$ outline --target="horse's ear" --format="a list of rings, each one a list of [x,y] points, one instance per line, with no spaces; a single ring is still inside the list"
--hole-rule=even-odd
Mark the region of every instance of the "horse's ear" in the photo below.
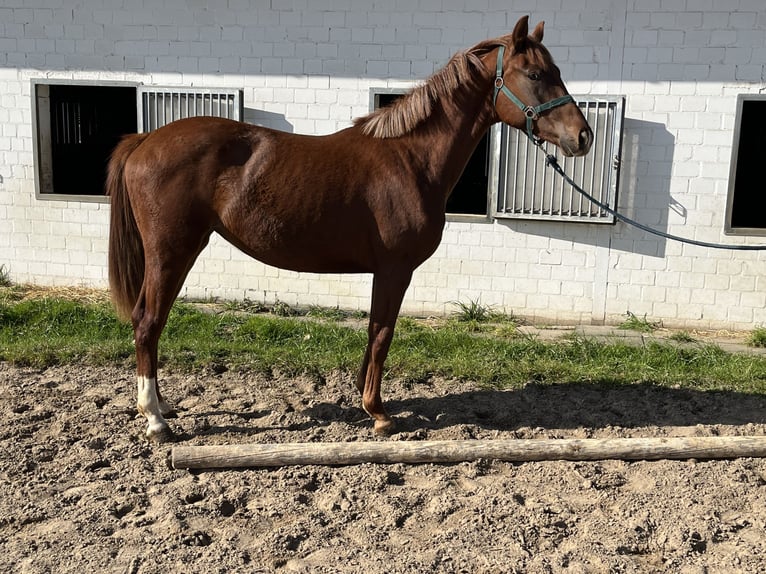
[[[531,35],[532,38],[538,42],[542,42],[544,33],[544,21],[540,21],[535,28]]]
[[[515,26],[511,36],[515,52],[523,52],[526,46],[528,35],[528,24],[529,16],[522,16]]]

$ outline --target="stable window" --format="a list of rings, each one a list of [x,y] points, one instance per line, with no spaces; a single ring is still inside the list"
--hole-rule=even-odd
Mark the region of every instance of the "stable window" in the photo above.
[[[202,116],[222,117],[240,121],[243,117],[243,105],[242,90],[232,89],[190,89],[147,86],[138,86],[138,98],[140,111],[139,120],[139,130],[143,132],[150,131],[176,120],[189,117]]]
[[[760,174],[762,163],[761,140],[766,129],[766,95],[739,94],[738,98],[729,179],[725,227],[726,234],[766,236],[766,196],[763,192],[763,185],[758,183],[761,179]]]
[[[137,132],[135,87],[122,85],[86,85],[73,83],[59,84],[45,83],[33,80],[34,157],[36,164],[36,189],[38,197],[91,199],[104,196],[105,170],[111,151],[123,134]]]
[[[587,200],[545,164],[545,154],[531,142],[525,133],[503,124],[494,128],[494,158],[498,165],[491,170],[496,176],[492,183],[494,200],[494,216],[500,218],[553,220],[598,223],[614,223],[614,216]],[[595,96],[577,96],[576,99],[594,134],[594,142],[588,155],[576,158],[557,157],[561,167],[578,185],[604,204],[612,208],[616,206],[624,108],[624,97]]]
[[[140,131],[149,131],[176,119],[201,115],[227,117],[237,120],[242,118],[242,92],[238,90],[185,89],[139,86],[133,84],[95,83],[33,79],[31,92],[33,99],[33,150],[35,169],[36,197],[43,199],[66,199],[82,201],[108,201],[104,194],[107,162],[114,147],[123,135]]]
[[[489,166],[490,132],[483,136],[469,160],[461,176],[456,184],[447,201],[446,214],[454,216],[487,216],[488,207]],[[371,93],[371,108],[376,109],[389,105],[405,94],[406,90],[394,89],[374,89]]]

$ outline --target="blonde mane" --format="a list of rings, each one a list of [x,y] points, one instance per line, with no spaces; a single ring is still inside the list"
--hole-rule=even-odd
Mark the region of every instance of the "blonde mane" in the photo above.
[[[396,138],[412,131],[432,114],[435,105],[440,98],[453,96],[460,87],[472,84],[483,66],[479,57],[480,53],[505,43],[500,39],[486,41],[468,50],[455,54],[446,65],[422,84],[414,88],[407,94],[390,105],[379,109],[366,116],[356,119],[354,124],[360,127],[365,134],[377,138]]]

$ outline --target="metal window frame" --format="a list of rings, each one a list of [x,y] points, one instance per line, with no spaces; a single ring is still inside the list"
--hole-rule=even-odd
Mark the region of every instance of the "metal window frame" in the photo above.
[[[99,88],[104,87],[112,87],[135,88],[139,85],[135,82],[78,80],[49,78],[30,78],[31,93],[31,101],[33,161],[35,190],[35,199],[47,201],[75,201],[87,203],[109,203],[109,198],[105,196],[57,193],[52,191],[53,185],[52,181],[53,165],[52,158],[51,113],[49,99],[49,92],[50,86],[78,86]]]
[[[752,101],[763,102],[766,106],[766,94],[738,94],[737,99],[730,166],[728,181],[727,198],[725,215],[724,232],[727,235],[752,236],[766,236],[766,228],[738,227],[732,227],[732,221],[736,179],[738,163],[742,123],[743,109],[745,101]]]
[[[615,224],[615,217],[587,201],[557,174],[545,165],[545,155],[537,150],[524,133],[504,124],[494,126],[490,143],[492,164],[490,182],[493,218],[504,219],[542,220],[606,224]],[[574,97],[586,116],[594,132],[594,142],[590,154],[580,158],[560,158],[561,167],[582,187],[611,208],[617,201],[625,103],[625,96],[584,95]],[[598,113],[603,107],[604,113]]]
[[[373,87],[369,89],[369,109],[371,112],[377,110],[380,106],[380,95],[396,95],[403,96],[410,92],[413,88],[411,87]]]
[[[115,87],[134,88],[136,92],[136,112],[138,116],[137,124],[139,132],[146,131],[145,126],[144,94],[160,93],[165,94],[182,94],[198,96],[202,98],[209,97],[211,102],[216,98],[226,97],[227,106],[225,111],[219,106],[212,115],[217,115],[243,121],[244,115],[243,89],[215,88],[193,88],[144,85],[136,82],[62,79],[52,78],[30,78],[31,101],[33,159],[35,190],[35,199],[50,201],[74,201],[86,203],[109,203],[109,198],[104,195],[87,195],[58,193],[52,190],[52,179],[53,167],[52,160],[51,115],[49,100],[49,86],[78,86],[98,88],[105,87]],[[190,115],[211,115],[195,113]]]
[[[197,88],[144,85],[139,85],[137,89],[137,100],[138,128],[139,132],[146,132],[151,131],[178,119],[197,116],[209,116],[229,118],[241,122],[244,116],[243,90],[234,88]]]

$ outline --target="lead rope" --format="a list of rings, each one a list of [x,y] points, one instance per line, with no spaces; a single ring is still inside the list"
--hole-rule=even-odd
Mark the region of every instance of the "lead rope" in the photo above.
[[[721,244],[696,240],[677,236],[649,227],[621,214],[607,205],[598,200],[583,189],[564,172],[556,157],[542,148],[542,144],[533,139],[533,142],[537,148],[545,154],[546,165],[551,167],[568,183],[578,192],[598,207],[622,221],[637,228],[657,236],[680,242],[698,246],[716,249],[723,249],[747,251],[761,251],[766,250],[766,245],[743,245]]]

